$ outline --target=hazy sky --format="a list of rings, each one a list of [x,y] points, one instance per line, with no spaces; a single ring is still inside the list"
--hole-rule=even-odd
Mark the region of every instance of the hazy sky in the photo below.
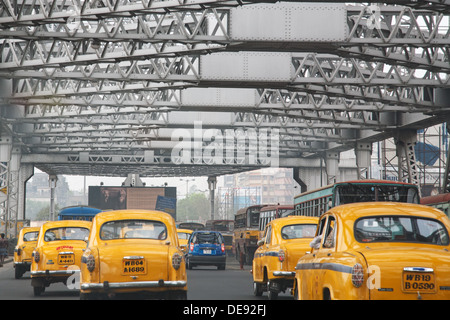
[[[189,190],[194,185],[196,185],[198,190],[203,191],[207,191],[208,189],[207,177],[201,177],[165,178],[157,177],[159,178],[141,178],[141,180],[146,183],[146,186],[163,186],[166,181],[170,187],[177,187],[177,194],[183,197],[186,193],[186,186],[187,184],[186,179],[188,181]],[[108,177],[90,176],[86,176],[86,189],[90,186],[99,186],[102,181],[105,186],[121,186],[126,178],[124,177]],[[69,185],[70,190],[79,191],[83,191],[84,183],[84,177],[82,176],[64,175]]]

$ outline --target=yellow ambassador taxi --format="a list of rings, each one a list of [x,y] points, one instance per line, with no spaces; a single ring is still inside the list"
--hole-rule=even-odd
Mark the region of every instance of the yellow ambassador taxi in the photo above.
[[[190,236],[193,232],[193,230],[187,229],[177,229],[177,233],[179,242],[179,245],[184,254],[188,253],[187,252],[187,248],[188,240]]]
[[[273,220],[266,225],[262,239],[258,243],[259,246],[254,255],[252,270],[254,295],[261,296],[265,290],[270,300],[275,300],[278,296],[279,292],[284,292],[289,288],[293,288],[295,272],[295,267],[299,258],[305,254],[310,249],[309,245],[315,234],[318,222],[318,218],[314,217],[292,216],[285,217]]]
[[[374,202],[372,203],[358,203],[336,206],[321,216],[314,240],[311,244],[313,251],[299,259],[296,269],[296,281],[295,294],[298,299],[356,299],[360,300],[377,299],[397,300],[402,299],[450,299],[450,246],[449,237],[450,221],[442,211],[426,206],[414,204],[386,202]]]
[[[18,237],[18,241],[14,251],[14,258],[15,278],[20,279],[26,271],[30,271],[31,264],[32,260],[32,255],[33,251],[36,246],[38,238],[40,227],[25,227],[20,230]]]
[[[75,220],[63,220],[61,221],[55,221],[47,222],[41,226],[36,247],[33,253],[33,257],[31,267],[31,284],[33,288],[35,296],[39,296],[52,283],[61,282],[66,283],[69,277],[80,272],[80,267],[82,252],[86,247],[86,242],[92,222]]]
[[[80,298],[84,300],[91,299],[116,297],[125,294],[137,294],[137,298],[144,296],[182,300],[187,298],[187,276],[183,254],[179,246],[175,222],[169,214],[157,211],[139,210],[120,210],[100,213],[94,216],[92,228],[89,238],[88,246],[82,258],[80,292]]]

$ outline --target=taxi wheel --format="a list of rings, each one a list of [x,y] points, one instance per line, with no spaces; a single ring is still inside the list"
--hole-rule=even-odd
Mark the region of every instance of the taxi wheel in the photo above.
[[[186,258],[186,267],[188,270],[192,270],[192,264],[190,262],[189,258]]]
[[[169,299],[172,300],[187,300],[187,291],[174,291],[169,294]]]
[[[268,281],[267,285],[267,289],[268,299],[271,300],[276,300],[278,297],[278,292],[271,290],[270,289],[270,281]]]
[[[15,266],[15,279],[20,279],[23,275],[26,272],[19,266]]]
[[[262,296],[263,292],[262,284],[255,282],[253,282],[253,291],[255,296]]]
[[[33,290],[34,296],[39,296],[45,291],[45,287],[36,286],[32,288],[34,289]]]

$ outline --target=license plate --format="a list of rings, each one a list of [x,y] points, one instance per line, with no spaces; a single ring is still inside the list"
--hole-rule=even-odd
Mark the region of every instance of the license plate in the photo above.
[[[141,275],[146,274],[146,266],[145,259],[141,258],[142,259],[123,259],[123,263],[122,272],[123,275]]]
[[[75,262],[74,254],[59,254],[58,257],[58,264],[63,265],[73,265]]]
[[[203,250],[203,254],[210,254],[213,252],[210,250]]]
[[[418,292],[425,293],[429,292],[430,293],[435,292],[435,280],[434,273],[410,272],[403,272],[403,291],[406,292],[414,292],[414,293]]]

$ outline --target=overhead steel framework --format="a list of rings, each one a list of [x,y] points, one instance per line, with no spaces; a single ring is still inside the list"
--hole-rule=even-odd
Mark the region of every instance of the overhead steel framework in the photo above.
[[[144,176],[215,176],[271,166],[293,167],[300,180],[307,170],[314,171],[325,162],[328,182],[338,178],[339,152],[355,149],[356,161],[355,177],[365,178],[370,175],[370,155],[373,143],[393,137],[397,150],[399,179],[419,183],[417,164],[413,150],[417,130],[449,121],[450,108],[450,0],[386,0],[382,3],[302,2],[195,0],[157,1],[135,0],[2,0],[0,8],[0,122],[0,190],[7,190],[5,197],[0,192],[0,217],[21,217],[24,182],[32,175],[33,166],[53,175],[61,174],[125,176],[129,173],[138,173]],[[450,180],[447,162],[443,188],[448,191]]]

